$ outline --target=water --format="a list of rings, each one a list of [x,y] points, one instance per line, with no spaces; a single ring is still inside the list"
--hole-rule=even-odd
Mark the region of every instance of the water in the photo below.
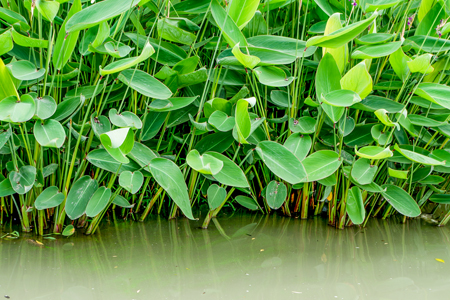
[[[22,236],[15,240],[0,240],[0,296],[7,295],[13,300],[45,299],[50,300],[83,300],[198,299],[381,299],[447,299],[450,291],[450,229],[433,227],[419,220],[413,220],[404,225],[394,221],[370,220],[367,229],[349,228],[342,231],[327,226],[323,219],[312,219],[305,221],[274,216],[246,215],[229,217],[223,216],[210,225],[208,230],[199,229],[200,223],[181,219],[169,221],[161,219],[139,223],[131,222],[103,225],[97,235],[88,237],[81,235],[53,240],[39,239],[45,246],[36,244],[34,235]],[[445,264],[435,259],[446,260]]]

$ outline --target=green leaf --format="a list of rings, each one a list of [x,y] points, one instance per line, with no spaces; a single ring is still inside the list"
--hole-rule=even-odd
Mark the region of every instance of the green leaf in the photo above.
[[[252,50],[255,51],[255,55],[259,57],[262,62],[266,62],[271,64],[275,64],[273,60],[275,56],[276,57],[285,57],[286,55],[291,56],[295,58],[308,57],[313,55],[318,47],[306,47],[306,42],[300,40],[282,36],[268,35],[261,35],[259,36],[249,37],[247,41],[249,45],[248,49],[252,55]],[[265,56],[262,56],[264,52]],[[256,48],[250,47],[252,46]]]
[[[372,159],[384,159],[390,157],[394,156],[393,155],[392,151],[388,148],[384,148],[376,146],[367,146],[363,147],[358,150],[356,146],[355,149],[355,154],[363,158]]]
[[[362,146],[369,144],[374,140],[371,133],[371,129],[373,126],[373,124],[365,124],[363,125],[359,125],[355,126],[355,129],[348,136],[344,137],[344,141],[346,145],[350,147],[357,146],[359,147]]]
[[[54,47],[54,52],[52,58],[52,62],[55,69],[60,70],[65,65],[72,55],[78,40],[79,31],[74,31],[67,34],[66,29],[66,24],[74,14],[82,10],[81,0],[74,0],[70,10],[68,14],[60,28]]]
[[[128,158],[125,156],[132,150],[134,142],[134,136],[133,131],[129,128],[120,128],[100,135],[100,139],[102,144],[111,156],[119,162],[125,164],[129,162]]]
[[[39,70],[37,70],[34,64],[28,61],[24,60],[20,61],[18,61],[14,62],[9,65],[11,72],[14,78],[15,78],[22,81],[27,80],[34,80],[42,77],[45,73],[45,69],[43,68]]]
[[[228,149],[232,145],[234,141],[231,132],[218,132],[207,135],[197,143],[194,147],[194,149],[198,149],[199,153],[204,153],[208,151],[213,151],[218,153],[222,153]]]
[[[197,37],[192,33],[188,31],[184,30],[177,26],[176,27],[177,23],[168,18],[163,18],[158,20],[157,27],[158,35],[164,39],[170,41],[186,45],[190,45],[194,43]]]
[[[20,26],[22,30],[27,31],[31,28],[30,27],[25,17],[24,17],[20,14],[12,10],[3,8],[4,7],[0,7],[0,19],[4,20],[9,23],[11,24],[20,23]]]
[[[157,157],[159,156],[148,147],[138,142],[135,142],[132,151],[126,155],[134,161],[138,163],[140,167],[145,168],[143,169],[148,170],[150,169],[146,168],[150,163],[152,159]]]
[[[33,129],[36,140],[39,144],[44,147],[57,148],[61,148],[65,142],[66,136],[64,129],[61,124],[57,121],[52,119],[47,119],[49,120],[37,121],[36,122]]]
[[[353,39],[369,26],[375,19],[379,15],[375,11],[370,17],[364,20],[357,22],[333,32],[331,34],[324,36],[319,36],[313,37],[308,40],[306,44],[307,47],[314,46],[326,47],[331,48],[337,48],[346,44]]]
[[[147,42],[142,51],[140,55],[136,57],[127,58],[113,62],[106,66],[104,69],[100,68],[100,75],[104,76],[105,75],[116,73],[132,67],[146,60],[155,53],[155,51],[151,44]],[[110,1],[112,0],[108,0],[106,1]]]
[[[0,55],[3,55],[7,53],[13,49],[14,45],[11,34],[11,32],[12,31],[8,30],[0,34]],[[1,10],[0,12],[1,14]]]
[[[61,193],[56,186],[50,186],[45,189],[45,190],[41,192],[34,202],[34,206],[35,206],[37,210],[41,210],[53,208],[59,206],[64,200],[64,194]]]
[[[379,10],[384,10],[392,7],[404,1],[402,0],[366,0],[364,9],[366,13],[369,12],[371,12]]]
[[[245,67],[251,69],[255,68],[261,61],[259,57],[242,53],[240,49],[239,43],[238,43],[233,47],[232,52],[233,54],[240,63]]]
[[[207,154],[200,155],[198,151],[194,149],[189,152],[186,158],[186,161],[190,167],[199,172],[203,174],[214,175],[220,172],[223,167],[223,162],[216,158]]]
[[[208,188],[207,193],[207,197],[208,203],[210,210],[213,210],[217,208],[225,201],[226,197],[227,194],[225,189],[215,184],[213,184]]]
[[[322,150],[315,152],[304,159],[302,162],[306,171],[307,177],[305,181],[310,182],[317,181],[325,178],[332,175],[339,167],[342,163],[342,159],[338,156],[340,155],[334,151],[328,150]]]
[[[372,79],[370,75],[367,71],[366,66],[364,61],[361,62],[348,71],[343,77],[340,82],[342,89],[349,90],[353,91],[359,94],[360,98],[363,99],[369,95],[372,90],[372,86],[373,84]]]
[[[420,83],[414,93],[425,99],[442,106],[450,110],[450,99],[448,96],[450,92],[450,88],[446,85],[433,83]]]
[[[26,194],[33,186],[35,182],[36,176],[36,168],[33,166],[28,165],[28,166],[21,166],[18,172],[14,171],[10,172],[8,177],[10,181],[11,185],[15,192],[19,194]]]
[[[2,59],[0,57],[0,82],[2,83],[0,86],[0,101],[10,96],[15,96],[17,99],[20,98],[18,94],[13,81],[7,68],[4,64]]]
[[[83,30],[94,26],[103,22],[111,19],[123,13],[132,8],[139,3],[139,0],[106,0],[97,3],[86,8],[78,12],[72,16],[66,24],[66,31],[70,32]]]
[[[118,79],[131,88],[135,90],[143,95],[151,98],[162,99],[167,99],[171,97],[172,93],[169,88],[159,81],[150,75],[145,72],[140,70],[129,69],[123,71],[119,74]]]
[[[323,54],[330,53],[334,58],[338,66],[340,73],[344,72],[345,67],[348,62],[348,46],[347,44],[340,47],[334,48],[329,48],[323,47]],[[327,21],[324,32],[325,37],[326,36],[342,28],[340,17],[341,13],[333,13]]]
[[[212,15],[217,25],[220,29],[225,38],[232,48],[238,43],[242,46],[248,46],[247,42],[244,36],[241,32],[239,28],[228,13],[224,9],[217,0],[212,0],[211,5],[211,9]]]
[[[197,98],[198,97],[174,97],[176,98],[171,98],[167,100],[160,100],[156,99],[152,101],[148,107],[150,111],[165,112],[177,110],[179,110],[188,106],[192,104]]]
[[[125,171],[129,171],[134,172],[141,168],[138,164],[131,160],[128,164],[123,164],[119,162],[115,159],[104,149],[97,149],[92,151],[88,154],[86,158],[90,163],[96,167],[103,169],[110,172],[114,173],[118,172],[119,174]]]
[[[323,102],[329,105],[337,107],[348,107],[359,102],[361,102],[361,99],[359,95],[353,91],[344,89],[342,90],[338,90],[332,91],[324,95],[322,93],[321,99]]]
[[[415,31],[414,35],[417,36],[425,35],[429,36],[438,37],[436,27],[440,24],[441,20],[446,19],[447,15],[443,3],[439,1],[434,3],[430,10],[429,10],[420,22]]]
[[[417,152],[412,151],[400,148],[397,144],[394,147],[395,150],[408,159],[414,162],[425,165],[429,165],[433,166],[438,165],[445,165],[445,161],[436,160],[436,159],[429,157],[426,156]]]
[[[146,44],[146,40],[152,45],[156,52],[156,55],[150,57],[159,63],[164,64],[169,66],[173,66],[183,60],[186,59],[187,55],[185,51],[177,45],[163,41],[146,37],[135,33],[124,33],[129,38],[142,49]]]
[[[237,102],[235,114],[235,122],[238,139],[239,143],[246,144],[248,144],[247,139],[251,132],[251,124],[250,117],[248,111],[248,105],[249,103],[245,100],[242,99]]]
[[[13,188],[9,179],[10,178],[7,178],[0,182],[0,197],[4,197],[12,195],[16,193],[16,192]]]
[[[208,120],[208,123],[215,127],[217,130],[225,132],[233,129],[235,125],[235,118],[233,117],[229,117],[226,113],[219,110],[215,110],[210,116]]]
[[[370,164],[370,160],[365,158],[359,158],[353,165],[351,172],[351,176],[355,181],[361,185],[366,185],[372,183],[378,170],[378,166],[376,165],[372,165]]]
[[[353,59],[369,59],[376,58],[385,57],[395,52],[399,49],[400,49],[402,42],[391,42],[389,43],[377,45],[368,45],[360,47],[355,49],[351,55],[352,60]]]
[[[420,115],[408,115],[408,118],[413,125],[429,127],[436,127],[445,125],[446,123],[437,121],[433,119],[425,117],[426,116]]]
[[[270,208],[275,210],[280,208],[282,206],[286,199],[287,195],[287,188],[285,184],[283,182],[271,181],[266,188],[266,195],[265,195],[267,203],[268,204]]]
[[[379,109],[375,111],[375,113],[376,117],[386,126],[392,127],[396,126],[398,131],[399,127],[398,123],[396,123],[392,122],[388,115],[388,111],[384,109]]]
[[[0,120],[8,122],[21,123],[25,122],[29,120],[34,116],[35,110],[35,103],[33,97],[27,94],[21,96],[20,100],[15,96],[11,96],[4,99],[0,102]]]
[[[303,182],[307,179],[307,174],[305,168],[298,158],[291,152],[285,147],[275,142],[271,141],[264,141],[260,142],[256,148],[258,154],[265,164],[275,175],[288,182],[292,184]]]
[[[394,36],[393,34],[385,33],[369,33],[371,34],[364,35],[359,38],[356,38],[355,41],[358,44],[370,45],[384,43],[390,41]]]
[[[91,178],[90,176],[85,175],[76,181],[71,188],[67,196],[65,208],[65,211],[68,217],[72,220],[78,219],[80,217],[85,213],[88,203],[92,196],[98,188],[98,184],[96,180]]]
[[[97,189],[90,199],[86,208],[86,215],[89,217],[94,217],[96,216],[106,208],[110,200],[111,196],[111,190],[103,186]]]
[[[259,0],[233,0],[230,4],[228,10],[228,14],[234,21],[241,31],[253,17],[257,9],[260,2]]]
[[[435,202],[435,203],[444,204],[450,204],[450,194],[435,194],[430,197],[429,200]]]
[[[316,74],[315,82],[316,92],[316,98],[317,100],[321,99],[322,94],[325,95],[333,91],[340,90],[341,86],[340,82],[341,76],[339,69],[334,58],[330,53],[326,53],[321,60],[318,67]],[[343,108],[335,107],[329,105],[325,103],[322,103],[321,106],[325,112],[333,121],[337,122],[343,114],[344,110]]]
[[[116,195],[113,200],[112,203],[120,207],[125,208],[133,208],[134,206],[134,204],[130,204],[129,201],[122,196],[120,195]]]
[[[307,155],[310,151],[312,144],[311,137],[308,135],[302,135],[299,133],[294,133],[289,136],[286,140],[284,144],[285,147],[297,157],[300,161],[304,160]]]
[[[450,41],[446,39],[434,37],[427,35],[415,35],[417,36],[407,37],[406,41],[410,42],[413,49],[417,51],[421,51],[429,53],[436,53],[450,50]]]
[[[149,112],[144,119],[143,123],[143,127],[141,131],[141,139],[142,141],[146,141],[151,139],[157,135],[163,124],[167,116],[167,113],[163,112]]]
[[[214,178],[222,184],[236,187],[245,188],[250,187],[244,173],[232,160],[225,156],[221,154],[216,152],[209,151],[204,154],[206,154],[215,158],[222,161],[223,165],[222,169],[216,174],[214,174]]]
[[[409,171],[400,170],[396,170],[389,167],[388,168],[388,172],[389,176],[396,178],[403,179],[408,179],[408,175]]]
[[[20,34],[13,28],[11,32],[11,33],[14,43],[18,45],[23,47],[44,48],[48,48],[49,44],[48,40],[44,40],[32,38]]]
[[[355,121],[353,118],[346,116],[347,117],[342,117],[339,121],[338,127],[339,133],[341,133],[344,137],[348,135],[354,130],[355,126]]]
[[[61,234],[66,237],[72,236],[75,232],[75,230],[74,226],[70,224],[66,226]]]
[[[262,66],[254,69],[256,76],[261,84],[273,87],[282,87],[290,85],[294,79],[294,77],[292,77],[283,70],[277,67],[273,66]]]
[[[406,55],[404,53],[401,47],[399,49],[390,55],[389,60],[390,63],[394,71],[399,78],[403,81],[405,81],[410,73],[409,66],[408,68],[408,63],[411,59]]]
[[[358,187],[354,186],[348,191],[347,200],[346,211],[349,216],[351,221],[356,225],[359,225],[363,223],[365,219],[365,209],[362,195],[361,191]]]
[[[235,199],[239,204],[246,208],[251,210],[255,210],[259,209],[259,207],[256,201],[252,198],[245,196],[240,195],[235,198]]]
[[[194,218],[192,214],[190,201],[186,184],[183,175],[177,165],[169,160],[162,158],[154,158],[150,164],[150,170],[153,176],[160,186],[163,188],[185,215],[188,218],[193,220]]]
[[[103,46],[107,53],[108,54],[113,57],[118,58],[122,58],[128,55],[134,48],[129,47],[129,46],[119,42],[108,42],[103,45]],[[99,48],[95,49],[100,52],[99,50],[100,46]]]
[[[34,100],[36,108],[35,111],[35,116],[42,120],[48,119],[48,118],[52,117],[55,112],[57,108],[57,105],[55,101],[52,97],[47,95],[42,97],[38,97],[36,93],[30,93]]]
[[[370,112],[373,112],[379,109],[384,109],[389,113],[396,113],[401,111],[404,109],[404,105],[401,104],[389,99],[377,96],[370,95],[364,99],[360,102],[353,105],[352,108]]]
[[[133,129],[141,129],[142,127],[142,123],[138,116],[131,112],[127,111],[119,113],[114,108],[108,111],[109,118],[112,124],[118,127],[129,127]]]
[[[431,65],[430,59],[431,60],[433,56],[434,55],[427,53],[417,57],[412,60],[406,62],[411,73],[416,73],[418,72],[422,74],[428,74],[434,71],[434,69]]]
[[[400,187],[389,184],[386,184],[381,187],[385,190],[381,194],[397,211],[403,215],[410,217],[416,217],[420,215],[421,211],[414,199],[405,191]]]
[[[293,133],[310,134],[315,132],[316,128],[316,121],[314,118],[307,116],[304,117],[302,117],[297,120],[293,118],[292,117],[289,121],[289,128]]]
[[[143,174],[139,171],[133,172],[127,171],[125,171],[120,174],[119,181],[119,185],[129,192],[134,195],[138,192],[142,185],[144,180]]]
[[[60,3],[56,1],[44,0],[35,0],[36,7],[43,17],[50,21],[52,24],[57,14],[59,9]]]

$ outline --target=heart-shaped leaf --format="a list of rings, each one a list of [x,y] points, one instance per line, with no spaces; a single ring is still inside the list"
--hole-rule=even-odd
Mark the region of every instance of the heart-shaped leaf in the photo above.
[[[144,180],[143,174],[139,171],[133,172],[127,171],[125,171],[120,174],[119,181],[119,185],[132,194],[136,194],[138,192],[142,185]]]
[[[20,100],[15,96],[11,96],[4,99],[0,102],[0,120],[8,122],[21,123],[25,122],[29,120],[34,116],[35,110],[35,103],[33,97],[27,94],[21,96]]]
[[[201,155],[196,149],[190,151],[186,158],[188,165],[195,170],[201,173],[210,175],[214,175],[218,173],[222,170],[223,166],[223,162],[210,155],[206,154]]]
[[[44,147],[56,148],[60,148],[63,146],[66,136],[64,129],[61,124],[57,121],[53,119],[47,119],[49,120],[36,121],[34,128],[34,135],[39,144]]]
[[[213,184],[208,188],[207,193],[207,198],[210,210],[213,210],[217,208],[225,201],[226,197],[227,194],[225,189],[215,184]]]

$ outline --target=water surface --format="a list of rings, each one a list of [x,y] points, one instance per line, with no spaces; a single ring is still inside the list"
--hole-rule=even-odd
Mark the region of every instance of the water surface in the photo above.
[[[433,227],[419,220],[413,220],[401,225],[395,221],[370,220],[366,229],[355,227],[338,230],[328,226],[323,218],[304,220],[258,215],[245,215],[223,216],[212,222],[208,230],[199,229],[202,223],[181,219],[168,221],[162,218],[139,223],[135,222],[105,223],[95,236],[84,236],[79,233],[69,238],[59,237],[55,240],[38,239],[44,246],[36,244],[34,235],[23,236],[14,240],[0,240],[0,296],[8,295],[12,300],[73,300],[208,299],[379,299],[448,299],[450,290],[450,229]],[[2,228],[0,236],[10,229]],[[436,261],[440,258],[448,263]]]

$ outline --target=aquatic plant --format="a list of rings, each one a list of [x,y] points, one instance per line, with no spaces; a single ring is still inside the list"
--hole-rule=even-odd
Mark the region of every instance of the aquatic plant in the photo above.
[[[341,228],[351,224],[364,225],[371,216],[386,218],[394,214],[413,217],[432,212],[442,226],[450,220],[448,187],[450,180],[449,123],[450,96],[448,3],[443,1],[363,0],[356,1],[236,0],[229,1],[211,0],[107,0],[101,1],[71,0],[1,0],[0,15],[0,165],[0,223],[15,212],[19,217],[23,231],[61,233],[67,224],[85,228],[85,234],[93,234],[106,213],[143,221],[150,214],[166,213],[171,219],[181,214],[193,220],[201,207],[208,210],[203,227],[225,207],[235,209],[239,206],[267,213],[277,210],[284,215],[305,218],[327,212],[329,224]]]

